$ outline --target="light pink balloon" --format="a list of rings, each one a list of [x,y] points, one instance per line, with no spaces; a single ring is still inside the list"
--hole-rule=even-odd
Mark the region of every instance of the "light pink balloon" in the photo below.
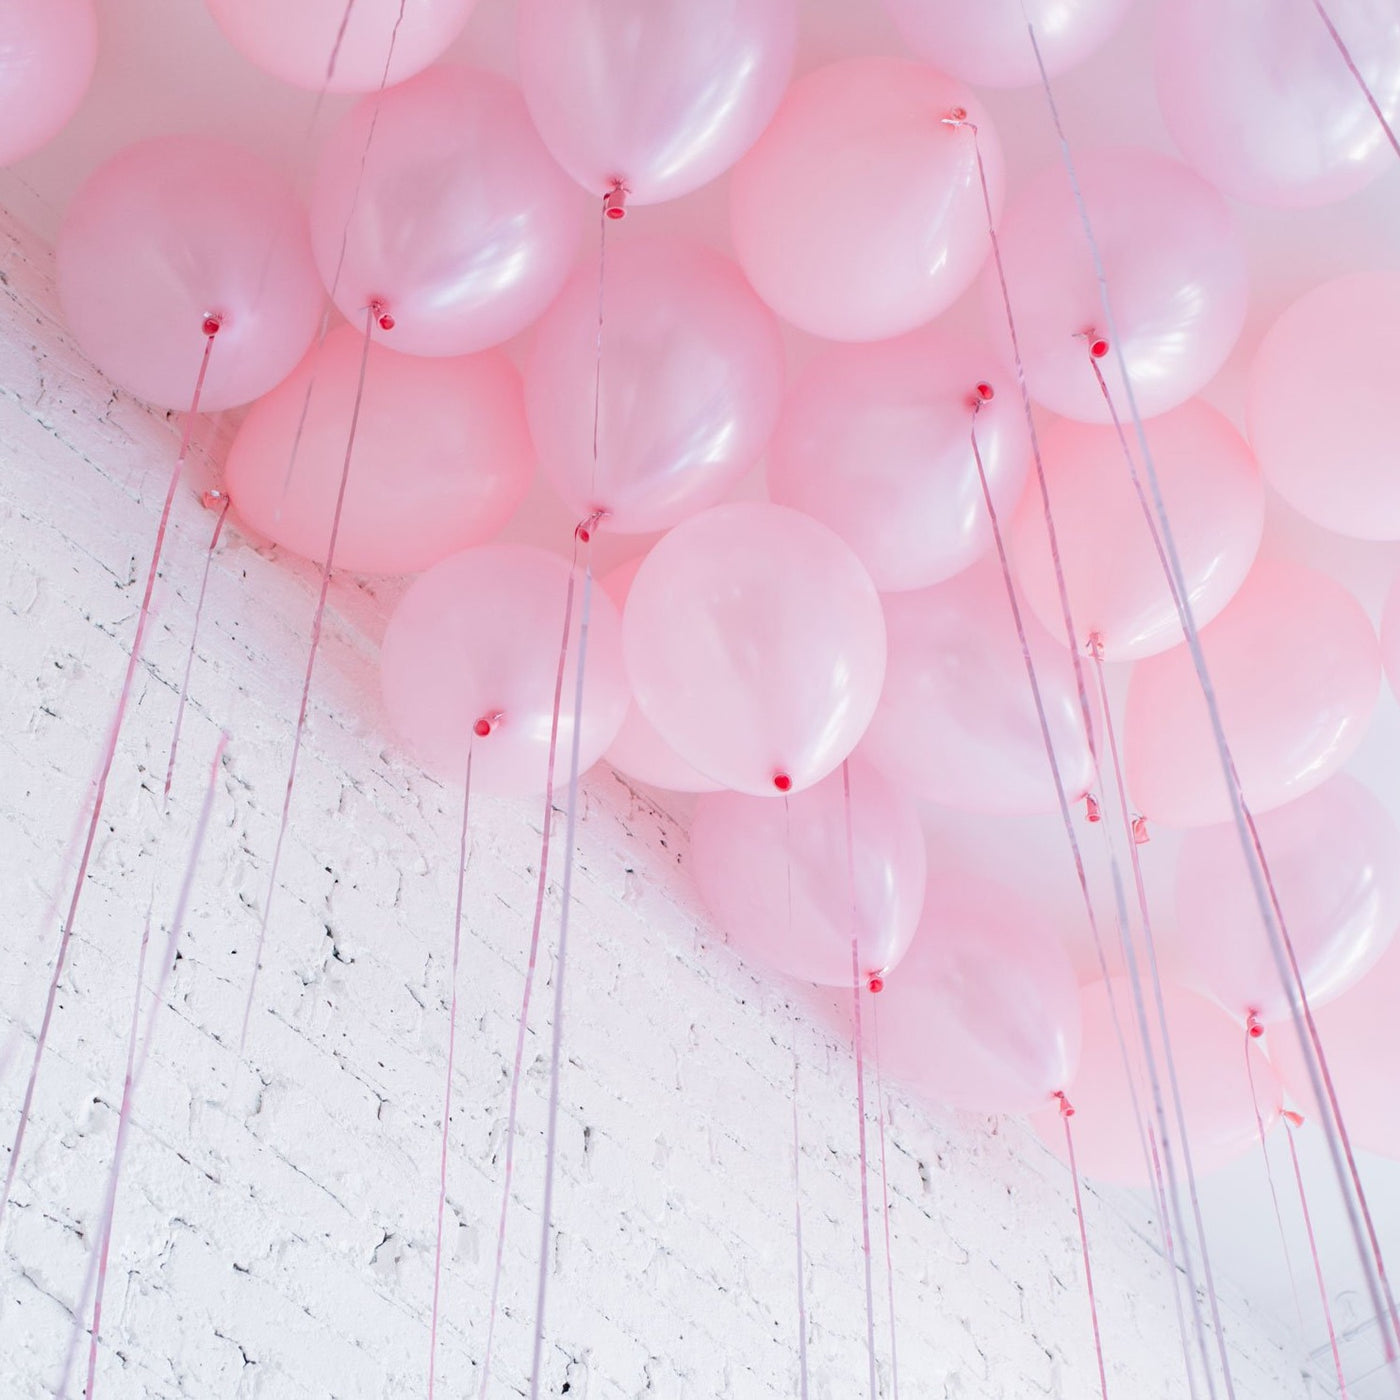
[[[1395,1012],[1400,1003],[1400,943],[1394,945],[1357,985],[1316,1013],[1315,1022],[1347,1131],[1355,1146],[1400,1160],[1400,1116],[1396,1112],[1396,1066],[1400,1061],[1400,1019]],[[1280,1025],[1266,1037],[1269,1052],[1295,1102],[1316,1123],[1322,1113],[1312,1091],[1308,1067],[1293,1027]]]
[[[983,1113],[1020,1114],[1035,1110],[1072,1080],[1080,1054],[1079,996],[1072,966],[1053,929],[1006,889],[964,881],[957,887],[931,887],[913,944],[883,992],[877,1009],[881,1055],[885,1071],[936,1103]]]
[[[396,574],[422,571],[453,552],[485,542],[501,528],[527,493],[534,465],[518,373],[501,352],[426,361],[371,345],[335,555],[337,566],[358,573]],[[289,378],[253,406],[234,439],[225,466],[225,482],[238,515],[260,533],[317,562],[324,560],[342,475],[363,350],[362,332],[341,326],[313,351]]]
[[[1172,593],[1115,429],[1058,421],[1042,434],[1041,443],[1055,530],[1079,644],[1099,633],[1106,657],[1117,661],[1153,655],[1181,643],[1183,635]],[[1202,626],[1222,610],[1243,582],[1255,558],[1263,532],[1265,508],[1264,484],[1247,444],[1222,414],[1200,401],[1192,401],[1145,424],[1147,440],[1179,552],[1194,617]],[[1063,614],[1040,491],[1033,485],[1023,496],[1009,534],[1016,575],[1035,614],[1057,639],[1064,639]],[[1126,435],[1144,495],[1152,509],[1151,489],[1136,437],[1129,428]]]
[[[380,302],[393,321],[386,345],[419,355],[460,355],[498,344],[526,328],[554,298],[572,268],[581,230],[582,195],[554,163],[533,128],[518,88],[493,73],[444,63],[383,94],[363,99],[332,132],[321,153],[311,195],[311,235],[322,278],[346,318],[361,326],[370,303]]]
[[[768,454],[767,480],[771,498],[820,519],[850,543],[881,591],[923,588],[957,574],[990,548],[992,537],[971,444],[972,402],[980,383],[1004,391],[982,403],[976,419],[979,451],[998,512],[1010,512],[1019,497],[1029,461],[1027,426],[1014,383],[1002,375],[987,351],[934,327],[889,342],[833,347],[810,362],[790,392]]]
[[[1115,319],[1140,413],[1156,415],[1188,400],[1208,383],[1226,360],[1243,326],[1248,300],[1247,251],[1226,201],[1196,173],[1176,161],[1144,149],[1115,148],[1076,155],[1076,171],[1102,259]],[[1107,423],[1112,419],[1091,366],[1089,344],[1108,334],[1095,264],[1065,167],[1058,161],[1023,189],[1008,209],[998,233],[1028,389],[1039,403],[1059,414],[1086,422]],[[1009,368],[1013,359],[1000,283],[990,270],[983,280],[985,316]],[[1098,362],[1120,415],[1128,421],[1129,405],[1114,348]]]
[[[1028,22],[1034,25],[1035,35],[1047,73],[1051,78],[1078,64],[1102,44],[1116,28],[1132,0],[980,0],[973,6],[962,0],[885,0],[885,6],[914,55],[969,83],[981,87],[1018,87],[1040,82],[1040,72],[1028,32]]]
[[[1190,163],[1226,194],[1255,203],[1292,208],[1330,203],[1356,192],[1387,167],[1394,156],[1361,88],[1311,3],[1268,5],[1256,0],[1173,0],[1159,6],[1155,46],[1157,95],[1170,135]],[[1400,119],[1400,13],[1374,0],[1328,0],[1327,9],[1391,124]]]
[[[1392,585],[1384,604],[1381,620],[1379,639],[1384,670],[1393,694],[1400,698],[1400,575]]]
[[[0,9],[0,167],[18,161],[43,147],[67,125],[86,93],[95,67],[98,42],[98,22],[92,0],[8,0]]]
[[[1228,607],[1201,634],[1202,647],[1246,800],[1257,814],[1283,805],[1318,787],[1347,761],[1366,733],[1379,691],[1380,663],[1376,635],[1361,605],[1332,578],[1287,562],[1260,561]],[[1232,813],[1202,692],[1185,646],[1138,663],[1128,687],[1124,736],[1127,779],[1133,798],[1146,815],[1170,826],[1198,826],[1227,821]]]
[[[633,701],[629,704],[626,716],[616,738],[605,755],[608,762],[626,776],[662,789],[688,792],[710,792],[719,790],[722,785],[706,777],[678,756],[662,738]],[[613,570],[601,580],[601,586],[622,615],[635,576],[645,557],[640,556]]]
[[[1000,208],[1003,183],[1002,156],[990,119],[966,87],[930,69],[895,58],[865,57],[837,62],[794,82],[772,124],[734,171],[731,189],[732,232],[738,258],[758,293],[776,312],[800,328],[835,340],[881,340],[915,329],[951,305],[975,278],[990,247],[971,131],[943,123],[953,109],[963,109],[978,126],[994,211]]]
[[[527,410],[543,468],[566,503],[582,518],[601,508],[608,512],[603,528],[625,532],[658,532],[719,501],[760,456],[778,418],[786,369],[778,324],[731,261],[702,246],[675,239],[647,238],[622,243],[607,257],[600,353],[598,270],[579,270],[540,323],[525,374]]]
[[[547,551],[519,545],[491,544],[452,555],[415,580],[391,616],[381,649],[381,684],[388,715],[399,736],[423,764],[445,780],[462,783],[471,746],[474,790],[505,796],[527,796],[544,790],[570,565]],[[592,588],[580,747],[580,772],[597,762],[617,734],[628,704],[617,611],[604,592]],[[576,586],[558,724],[555,783],[567,781],[573,734],[573,707],[582,622],[583,579]],[[491,733],[473,738],[476,723],[499,715]]]
[[[891,779],[914,794],[960,810],[1002,815],[1020,815],[1057,810],[1058,800],[1000,567],[985,560],[950,581],[925,590],[888,595],[883,600],[888,638],[886,678],[879,704],[859,751]],[[1094,761],[1084,730],[1072,659],[1022,608],[1065,790],[1073,802],[1095,783]]]
[[[700,7],[688,0],[522,0],[518,36],[522,87],[533,118],[553,156],[585,189],[603,196],[621,179],[632,202],[646,204],[679,197],[712,180],[742,156],[771,119],[786,86],[793,62],[797,27],[796,0],[712,0]]]
[[[366,92],[401,83],[439,58],[464,27],[477,0],[293,0],[205,0],[211,13],[231,43],[253,64],[290,84],[311,90],[341,93]]]
[[[1310,1005],[1317,1006],[1336,997],[1363,976],[1386,950],[1400,921],[1400,831],[1380,800],[1354,779],[1339,774],[1300,799],[1257,818],[1257,827]],[[1230,824],[1195,829],[1187,834],[1179,852],[1176,880],[1177,923],[1169,949],[1180,977],[1216,998],[1241,1020],[1252,1013],[1268,1024],[1291,1014],[1235,826]]]
[[[636,575],[623,619],[627,667],[637,704],[665,741],[700,772],[736,791],[772,796],[809,787],[836,768],[857,744],[876,706],[885,670],[885,633],[878,595],[856,557],[834,532],[798,512],[764,502],[718,506],[677,526],[653,548]]]
[[[1170,1043],[1196,1176],[1205,1176],[1248,1152],[1258,1141],[1258,1129],[1245,1056],[1249,1056],[1264,1132],[1276,1124],[1282,1105],[1282,1088],[1272,1065],[1244,1029],[1212,1001],[1179,987],[1163,984]],[[1133,1097],[1113,1016],[1115,1005],[1128,1053],[1144,1128],[1157,1134],[1156,1117],[1131,984],[1126,978],[1114,978],[1111,984],[1095,983],[1082,990],[1083,1046],[1078,1069],[1067,1095],[1076,1112],[1071,1122],[1078,1166],[1084,1177],[1133,1186],[1150,1186],[1154,1178],[1143,1152]],[[1168,1138],[1181,1174],[1180,1136],[1152,984],[1144,979],[1142,992],[1168,1125]],[[1035,1130],[1056,1155],[1066,1156],[1064,1127],[1057,1107],[1033,1116]]]
[[[885,975],[900,962],[914,934],[924,899],[926,860],[923,832],[913,804],[865,764],[850,762],[850,840],[842,769],[784,802],[730,792],[703,795],[696,804],[691,831],[691,868],[702,896],[738,955],[800,980],[851,988],[854,977],[852,938],[857,937],[861,986],[873,975]],[[854,930],[850,871],[855,870]]]
[[[1249,380],[1249,435],[1267,479],[1289,504],[1314,522],[1347,535],[1374,540],[1400,540],[1400,475],[1395,470],[1395,443],[1400,440],[1400,347],[1393,329],[1400,320],[1400,274],[1375,271],[1342,278],[1318,286],[1288,308],[1268,332],[1255,356]]]
[[[268,391],[295,367],[315,334],[324,299],[310,254],[304,213],[283,179],[256,157],[238,147],[201,137],[160,137],[125,148],[93,174],[70,202],[56,245],[58,288],[66,320],[81,348],[113,382],[160,407],[188,408],[206,345],[205,318],[222,316],[201,396],[201,408],[210,412],[244,403]]]

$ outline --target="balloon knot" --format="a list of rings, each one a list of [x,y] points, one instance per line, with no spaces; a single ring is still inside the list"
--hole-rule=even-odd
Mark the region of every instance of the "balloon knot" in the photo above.
[[[1087,649],[1091,657],[1097,661],[1102,661],[1104,657],[1104,643],[1102,633],[1098,631],[1090,632],[1087,642]]]
[[[1075,1116],[1076,1110],[1063,1091],[1055,1091],[1054,1098],[1059,1101],[1061,1117],[1067,1119]]]
[[[872,973],[868,980],[868,990],[875,995],[884,990],[885,982],[883,976],[878,973]]]
[[[376,322],[382,330],[387,331],[394,329],[396,321],[383,300],[376,298],[370,302],[370,311]]]
[[[202,333],[212,339],[219,331],[223,323],[223,314],[219,312],[212,312],[205,315],[202,322]]]
[[[576,538],[582,543],[588,544],[591,540],[593,532],[597,527],[610,513],[605,509],[600,508],[595,510],[577,525],[575,532]]]
[[[959,106],[950,109],[940,120],[942,124],[954,127],[970,126],[975,131],[975,127],[969,122],[967,110],[963,107]]]
[[[1106,338],[1096,336],[1090,341],[1089,352],[1094,359],[1103,359],[1109,352],[1109,343]]]
[[[489,714],[483,716],[476,721],[473,727],[474,734],[478,737],[488,737],[497,728],[503,717],[503,713],[499,711],[494,711]]]
[[[1247,1015],[1246,1026],[1250,1038],[1257,1039],[1262,1038],[1265,1032],[1265,1027],[1256,1012],[1252,1011]]]
[[[624,182],[619,178],[614,178],[609,190],[604,196],[603,207],[606,217],[612,220],[620,220],[626,216],[626,201],[629,192]]]
[[[1101,821],[1101,811],[1099,802],[1093,794],[1085,794],[1086,814],[1087,821],[1091,823],[1097,823]]]
[[[217,489],[210,489],[203,492],[200,499],[202,505],[207,509],[212,509],[222,506],[229,499],[224,491]]]
[[[1151,840],[1146,817],[1139,815],[1134,817],[1131,824],[1132,834],[1135,845],[1145,845]]]
[[[976,393],[979,400],[984,401],[989,401],[993,399],[995,395],[994,387],[990,383],[984,382],[979,382],[976,386]]]
[[[792,787],[792,780],[789,774],[779,771],[773,775],[773,785],[779,792],[786,793],[790,791]]]
[[[1287,1109],[1282,1109],[1281,1115],[1285,1121],[1293,1127],[1297,1128],[1302,1126],[1305,1120],[1301,1114],[1293,1110]]]

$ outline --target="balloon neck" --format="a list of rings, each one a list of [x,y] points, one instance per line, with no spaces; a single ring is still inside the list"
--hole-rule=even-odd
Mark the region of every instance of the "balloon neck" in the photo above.
[[[606,217],[612,220],[622,220],[626,214],[626,202],[628,194],[628,190],[624,182],[619,178],[614,178],[610,188],[603,198],[603,210]]]
[[[1093,794],[1085,794],[1086,818],[1089,823],[1097,823],[1101,821],[1101,810],[1099,802]]]
[[[792,787],[792,780],[790,775],[785,772],[780,771],[775,773],[772,780],[774,788],[778,791],[785,794],[791,791]]]
[[[1139,846],[1147,844],[1151,839],[1147,821],[1144,816],[1138,815],[1133,818],[1131,825],[1132,834],[1134,843]]]
[[[503,719],[503,712],[498,710],[483,716],[476,721],[473,727],[475,736],[484,738],[490,736],[500,724]]]
[[[964,107],[958,106],[948,110],[940,120],[941,124],[955,128],[969,127],[975,131],[975,126],[969,121],[967,111]]]
[[[575,531],[575,535],[578,541],[585,544],[590,543],[594,532],[602,521],[607,518],[610,513],[604,508],[598,508],[578,524]]]
[[[873,994],[877,994],[884,990],[885,982],[883,976],[879,973],[872,973],[868,980],[868,990]]]
[[[210,489],[203,492],[200,498],[202,506],[207,509],[214,509],[221,508],[228,500],[227,492],[217,489]]]
[[[1087,643],[1087,649],[1091,657],[1097,661],[1102,661],[1104,657],[1104,640],[1101,632],[1095,631],[1090,633]]]
[[[1053,1097],[1058,1101],[1061,1117],[1065,1119],[1071,1118],[1075,1116],[1076,1110],[1063,1091],[1056,1091]]]
[[[1104,359],[1109,352],[1110,346],[1108,339],[1100,334],[1092,327],[1080,333],[1081,338],[1085,340],[1090,356],[1096,360]]]
[[[1266,1028],[1255,1011],[1250,1011],[1247,1017],[1246,1026],[1250,1038],[1257,1039],[1263,1037]]]
[[[370,304],[370,313],[381,330],[389,331],[395,328],[396,320],[389,310],[386,302],[379,298],[374,298]]]
[[[1304,1116],[1294,1110],[1288,1109],[1282,1109],[1281,1114],[1282,1118],[1290,1125],[1295,1128],[1301,1127],[1305,1121]]]
[[[211,339],[217,334],[223,323],[224,318],[221,312],[205,313],[202,323],[202,334]]]

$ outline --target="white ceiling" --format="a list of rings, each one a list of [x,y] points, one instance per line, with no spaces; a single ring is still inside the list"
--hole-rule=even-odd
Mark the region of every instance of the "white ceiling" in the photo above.
[[[168,131],[198,131],[240,141],[302,179],[310,166],[319,136],[349,105],[345,98],[317,99],[260,74],[228,46],[198,0],[99,0],[103,43],[93,90],[72,124],[48,149],[0,174],[0,205],[51,239],[71,192],[97,164],[129,141]],[[1239,422],[1241,376],[1254,346],[1279,310],[1306,287],[1342,271],[1400,266],[1400,171],[1399,167],[1366,192],[1332,209],[1285,214],[1240,208],[1256,268],[1253,310],[1240,347],[1207,396]],[[1134,143],[1170,150],[1150,88],[1151,0],[1141,0],[1123,32],[1096,59],[1057,85],[1070,136],[1075,144]],[[1299,1326],[1261,1162],[1257,1154],[1206,1182],[1203,1194],[1217,1268],[1295,1337]],[[1035,819],[1000,824],[990,848],[985,820],[929,810],[935,867],[962,871],[995,860],[1004,879],[1009,871],[1061,921],[1082,962],[1087,958],[1073,880],[1056,821]],[[1350,1345],[1351,1394],[1358,1400],[1394,1392],[1379,1372],[1363,1378],[1379,1355],[1355,1258],[1322,1143],[1305,1129],[1300,1142],[1326,1271],[1339,1322],[1359,1332]],[[1400,560],[1400,546],[1340,540],[1308,524],[1274,500],[1265,548],[1321,567],[1346,582],[1375,616]],[[894,31],[876,0],[805,0],[801,68],[856,52],[899,52]],[[1320,1393],[1336,1393],[1284,1143],[1277,1137],[1272,1147],[1286,1230],[1298,1279],[1305,1350],[1315,1353]],[[1040,93],[989,94],[1014,183],[1058,157]],[[680,228],[722,248],[728,245],[724,180],[679,202],[633,212],[617,234]],[[1387,689],[1372,732],[1350,767],[1400,813],[1400,708]],[[514,0],[481,0],[452,57],[513,73]],[[1370,1158],[1363,1163],[1380,1229],[1393,1261],[1400,1261],[1400,1165]],[[509,533],[520,538],[562,538],[571,523],[540,488]],[[1173,842],[1162,832],[1144,854],[1156,888],[1166,890]],[[812,342],[794,332],[788,339],[794,362],[809,354]],[[637,540],[609,543],[614,560],[638,551]]]

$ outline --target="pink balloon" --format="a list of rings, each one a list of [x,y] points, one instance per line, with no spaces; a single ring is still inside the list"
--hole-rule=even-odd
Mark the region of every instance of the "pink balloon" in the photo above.
[[[881,591],[923,588],[957,574],[990,548],[992,538],[971,444],[972,400],[980,383],[1005,391],[982,403],[976,419],[979,450],[998,512],[1009,512],[1018,500],[1029,461],[1027,426],[1014,384],[1002,376],[986,351],[929,327],[893,342],[834,347],[811,361],[790,393],[768,455],[767,483],[773,500],[804,511],[834,529],[855,551]]]
[[[851,761],[849,817],[841,769],[783,803],[731,792],[703,795],[696,804],[691,831],[691,865],[701,895],[740,956],[800,980],[850,988],[854,978],[852,939],[858,938],[860,984],[897,966],[913,938],[924,899],[926,863],[924,839],[915,806],[869,767]],[[850,871],[855,870],[854,930]]]
[[[1258,1141],[1258,1127],[1245,1056],[1249,1056],[1264,1132],[1275,1125],[1282,1107],[1282,1088],[1271,1064],[1245,1030],[1214,1003],[1190,991],[1164,983],[1163,990],[1170,1043],[1195,1173],[1202,1177],[1248,1152]],[[1150,1082],[1131,982],[1115,977],[1110,984],[1097,982],[1082,990],[1083,1052],[1068,1097],[1076,1112],[1071,1124],[1079,1169],[1085,1177],[1134,1186],[1150,1186],[1154,1177],[1143,1155],[1138,1123],[1113,1014],[1115,1005],[1132,1072],[1144,1128],[1157,1132]],[[1142,991],[1174,1157],[1181,1173],[1180,1138],[1152,984],[1144,980]],[[1057,1155],[1065,1157],[1064,1127],[1057,1107],[1032,1118],[1034,1129]]]
[[[1244,324],[1248,295],[1246,250],[1234,218],[1223,198],[1192,169],[1148,150],[1121,148],[1082,153],[1076,159],[1078,179],[1101,254],[1115,319],[1140,413],[1160,414],[1197,394],[1223,365]],[[1057,413],[1086,422],[1107,423],[1112,418],[1092,368],[1089,345],[1108,334],[1095,264],[1065,168],[1058,162],[1028,185],[1010,206],[998,234],[1029,392],[1038,402]],[[1009,367],[1012,353],[1000,283],[990,271],[983,283],[985,314]],[[1097,362],[1121,416],[1128,421],[1129,405],[1114,349]]]
[[[707,776],[737,791],[769,796],[809,787],[836,768],[857,744],[876,706],[885,669],[885,633],[878,595],[856,557],[834,532],[798,512],[764,502],[718,506],[679,525],[654,547],[636,574],[624,619],[624,646],[634,696],[643,713],[675,752]]]
[[[1363,273],[1322,284],[1289,307],[1269,331],[1256,354],[1250,375],[1248,410],[1250,437],[1268,482],[1298,511],[1326,528],[1363,539],[1400,540],[1400,482],[1394,469],[1394,446],[1400,435],[1400,406],[1394,389],[1400,376],[1400,348],[1392,331],[1400,315],[1400,274]]]
[[[0,10],[0,167],[18,161],[43,147],[65,127],[87,92],[95,66],[98,42],[98,22],[92,0],[8,0]]]
[[[504,525],[530,488],[533,460],[518,373],[500,352],[425,361],[371,345],[334,562],[351,572],[389,574],[420,572],[452,553],[487,541]],[[324,560],[342,475],[364,344],[361,332],[341,326],[288,379],[251,408],[231,446],[225,468],[225,482],[238,515],[260,533],[317,562]]]
[[[1400,1117],[1395,1110],[1395,1067],[1400,1061],[1400,1020],[1395,1011],[1400,1002],[1400,943],[1394,945],[1357,985],[1317,1012],[1315,1022],[1347,1131],[1355,1146],[1400,1160]],[[1307,1065],[1294,1028],[1281,1026],[1266,1037],[1270,1053],[1290,1094],[1304,1112],[1316,1120],[1322,1113],[1313,1094]]]
[[[1079,644],[1097,632],[1109,660],[1133,659],[1160,653],[1184,640],[1175,603],[1115,429],[1059,421],[1041,439],[1054,524]],[[1264,525],[1265,495],[1262,480],[1248,446],[1222,414],[1200,401],[1192,401],[1145,424],[1146,436],[1179,552],[1193,614],[1201,626],[1220,613],[1242,584],[1257,553]],[[1019,582],[1034,613],[1056,638],[1064,638],[1063,614],[1040,491],[1034,485],[1024,494],[1010,532],[1011,550]],[[1128,440],[1144,495],[1152,507],[1151,489],[1135,435],[1127,429]]]
[[[462,782],[471,748],[474,790],[504,796],[524,796],[544,791],[566,595],[571,566],[556,555],[527,546],[491,544],[450,556],[413,582],[390,619],[381,648],[381,683],[391,725],[423,764],[448,781]],[[628,706],[618,615],[607,595],[595,587],[591,597],[580,747],[580,772],[596,763],[616,735]],[[556,783],[568,779],[573,730],[573,706],[582,622],[583,584],[577,580],[558,723]],[[473,737],[480,721],[491,723],[491,732]]]
[[[533,118],[553,156],[587,190],[603,196],[620,180],[634,203],[647,204],[679,197],[712,180],[739,159],[770,121],[788,81],[794,55],[797,21],[795,0],[712,0],[702,7],[685,0],[526,0],[520,5],[518,38],[522,86]]]
[[[676,754],[665,742],[633,701],[629,704],[626,716],[616,738],[604,757],[613,767],[628,777],[664,789],[687,792],[710,792],[719,790],[721,785],[706,777]],[[601,580],[601,586],[622,615],[635,576],[645,556],[640,556],[613,570]]]
[[[1052,928],[1003,889],[966,882],[957,887],[932,887],[913,944],[881,995],[878,1011],[880,1050],[885,1071],[935,1102],[981,1113],[1023,1114],[1037,1108],[1072,1080],[1079,1059],[1081,1034],[1078,988],[1070,961]]]
[[[1078,64],[1102,44],[1116,28],[1131,0],[1025,0],[981,0],[973,7],[960,0],[885,0],[885,5],[910,49],[920,58],[972,85],[987,87],[1018,87],[1040,82],[1040,72],[1028,32],[1028,22],[1034,25],[1036,39],[1048,75],[1053,77]]]
[[[336,304],[351,322],[362,326],[370,303],[379,303],[393,322],[386,342],[394,348],[419,355],[458,355],[490,347],[518,334],[544,310],[567,279],[578,246],[582,197],[549,156],[533,127],[518,89],[497,75],[456,65],[440,65],[381,95],[363,99],[330,134],[318,164],[311,196],[311,228],[317,263]]]
[[[205,318],[221,316],[200,405],[210,412],[244,403],[271,389],[294,368],[314,336],[323,302],[309,248],[304,214],[284,181],[259,159],[237,147],[201,137],[162,137],[127,147],[95,172],[76,194],[65,215],[56,248],[59,292],[65,317],[81,348],[111,380],[142,398],[170,410],[189,407],[206,344]]]
[[[1159,7],[1156,40],[1156,94],[1170,134],[1189,162],[1226,194],[1255,203],[1292,208],[1325,204],[1344,198],[1371,182],[1392,160],[1391,151],[1361,89],[1311,4],[1270,5],[1253,0],[1173,0]],[[1400,15],[1373,0],[1328,0],[1327,9],[1391,124],[1400,119]]]
[[[1356,780],[1339,774],[1298,800],[1259,817],[1256,822],[1310,1005],[1322,1005],[1359,980],[1386,950],[1400,921],[1400,832],[1382,802]],[[1179,853],[1176,880],[1177,923],[1171,947],[1179,974],[1243,1019],[1252,1013],[1266,1023],[1287,1019],[1290,1011],[1235,826],[1231,824],[1194,829],[1186,835]]]
[[[1400,698],[1400,577],[1396,578],[1386,598],[1382,613],[1379,639],[1384,670],[1393,694]]]
[[[315,91],[343,93],[366,92],[401,83],[439,58],[465,26],[476,0],[294,0],[205,0],[228,40],[253,64],[290,84]]]
[[[772,124],[735,170],[731,190],[732,232],[738,258],[757,291],[774,310],[800,328],[835,340],[881,340],[910,331],[949,307],[974,279],[990,247],[971,131],[942,121],[959,108],[978,126],[994,211],[1000,208],[1004,175],[1000,146],[988,116],[967,88],[930,69],[895,58],[867,57],[839,62],[810,73],[792,85]]]
[[[1317,787],[1348,761],[1368,727],[1379,689],[1380,665],[1376,634],[1360,605],[1341,585],[1325,575],[1286,562],[1260,561],[1228,607],[1201,634],[1202,647],[1246,800],[1256,814],[1284,805]],[[1203,696],[1187,650],[1182,647],[1140,663],[1132,675],[1127,694],[1124,740],[1127,780],[1134,798],[1145,814],[1169,826],[1200,826],[1229,820],[1231,809]]]
[[[525,374],[527,410],[544,469],[567,504],[582,518],[601,508],[608,512],[604,527],[625,532],[659,531],[720,500],[761,455],[779,414],[785,374],[783,347],[776,320],[751,290],[733,263],[704,247],[673,239],[649,238],[622,243],[607,259],[600,352],[598,272],[592,268],[579,271],[541,321]]]
[[[999,566],[985,561],[948,582],[921,591],[888,595],[883,599],[888,639],[886,685],[859,751],[891,779],[918,796],[961,810],[1002,815],[1020,815],[1057,810],[1058,803],[1023,657]],[[1027,632],[1067,796],[1076,801],[1095,783],[1094,761],[1084,730],[1071,655],[1027,616]]]

